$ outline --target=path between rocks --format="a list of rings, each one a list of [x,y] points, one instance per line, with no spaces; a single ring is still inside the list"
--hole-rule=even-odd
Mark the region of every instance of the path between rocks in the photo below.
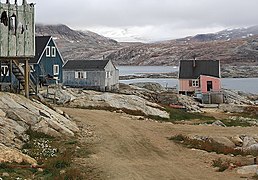
[[[81,143],[87,143],[93,153],[89,158],[83,159],[77,159],[76,162],[84,168],[91,166],[100,171],[96,171],[102,174],[97,175],[95,179],[135,179],[139,180],[144,179],[196,179],[228,179],[241,179],[234,170],[228,170],[222,173],[216,171],[211,166],[212,160],[222,156],[214,153],[209,153],[197,150],[188,149],[174,143],[167,138],[177,134],[196,135],[194,134],[210,136],[208,135],[218,136],[223,134],[226,136],[231,136],[239,134],[253,134],[257,133],[258,128],[234,128],[182,125],[176,125],[169,123],[158,123],[153,121],[137,120],[124,114],[114,113],[105,111],[67,108],[62,108],[62,110],[71,115],[80,127],[85,131],[93,131],[85,133],[85,137],[80,138]]]

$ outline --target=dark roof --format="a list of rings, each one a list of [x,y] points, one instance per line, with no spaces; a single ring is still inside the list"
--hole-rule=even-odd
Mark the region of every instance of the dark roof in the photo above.
[[[31,62],[29,63],[37,63],[39,59],[44,51],[48,43],[51,38],[51,36],[36,36],[35,39],[35,57],[29,61]]]
[[[109,61],[110,60],[69,60],[63,67],[64,71],[65,69],[68,70],[104,70],[105,67]]]
[[[220,78],[220,64],[219,60],[182,60],[180,61],[179,74],[179,79],[196,79],[201,75],[205,75],[209,76],[216,77]]]

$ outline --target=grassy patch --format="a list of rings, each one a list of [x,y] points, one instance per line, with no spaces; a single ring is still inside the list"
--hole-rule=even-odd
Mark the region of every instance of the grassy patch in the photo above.
[[[235,126],[248,127],[253,125],[248,122],[249,121],[243,120],[239,119],[241,118],[237,118],[233,120],[231,119],[225,119],[220,121],[225,124],[227,127]]]
[[[230,161],[224,161],[220,158],[212,161],[212,166],[216,168],[218,168],[219,173],[220,172],[223,172],[224,171],[230,167]]]
[[[218,172],[222,172],[230,168],[230,167],[233,168],[240,167],[243,165],[239,162],[233,162],[227,159],[225,160],[221,159],[223,158],[220,158],[216,159],[212,161],[212,166],[219,169],[217,169]]]
[[[71,138],[67,139],[62,137],[62,139],[53,137],[40,132],[36,132],[30,129],[26,133],[30,136],[29,141],[23,145],[22,150],[23,153],[35,158],[40,166],[38,166],[42,169],[38,172],[38,168],[34,168],[29,165],[18,164],[12,163],[0,163],[0,174],[6,171],[9,175],[10,179],[22,178],[23,179],[44,179],[48,180],[57,179],[86,179],[81,171],[81,167],[77,167],[72,161],[75,157],[86,158],[90,155],[90,151],[84,148],[76,148],[81,145],[75,138]]]
[[[187,112],[184,110],[179,109],[175,109],[168,107],[166,107],[166,111],[169,113],[170,117],[169,121],[174,121],[191,120],[196,119],[206,121],[215,120],[215,118],[211,116],[205,116],[204,114],[198,113],[193,113]]]

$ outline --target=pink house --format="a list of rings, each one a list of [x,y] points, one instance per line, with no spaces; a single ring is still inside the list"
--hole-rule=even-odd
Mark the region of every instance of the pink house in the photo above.
[[[189,94],[200,93],[205,94],[209,92],[218,92],[221,90],[220,69],[220,64],[219,60],[182,60],[180,61],[179,74],[179,93],[184,94]]]

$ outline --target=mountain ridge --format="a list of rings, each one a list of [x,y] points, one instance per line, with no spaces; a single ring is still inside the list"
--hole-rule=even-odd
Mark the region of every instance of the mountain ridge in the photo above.
[[[258,26],[253,26],[248,28],[228,29],[215,33],[203,34],[172,40],[164,41],[153,43],[130,43],[118,42],[114,40],[89,31],[79,31],[73,30],[65,25],[40,25],[36,24],[36,35],[49,35],[53,36],[65,60],[72,59],[100,59],[104,58],[113,60],[116,65],[178,65],[180,59],[191,59],[195,57],[198,59],[219,59],[223,64],[236,65],[244,65],[248,64],[253,65],[258,64]]]

